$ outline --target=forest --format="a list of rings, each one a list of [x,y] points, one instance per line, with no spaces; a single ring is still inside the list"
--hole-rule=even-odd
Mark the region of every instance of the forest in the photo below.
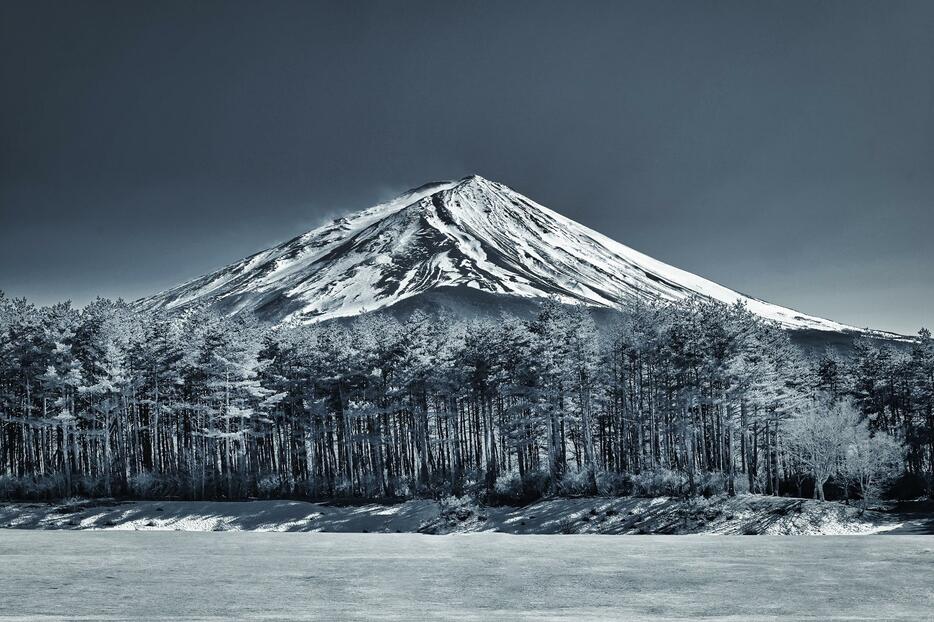
[[[381,312],[319,324],[264,326],[248,317],[226,317],[198,308],[178,314],[139,311],[129,303],[99,299],[78,310],[68,302],[42,307],[0,295],[0,498],[49,499],[74,495],[199,499],[272,498],[345,499],[395,499],[469,493],[492,503],[519,503],[548,495],[701,495],[749,493],[861,499],[931,494],[934,475],[934,341],[926,329],[903,348],[861,336],[850,350],[808,353],[792,343],[787,332],[736,306],[690,298],[676,303],[638,303],[608,321],[597,322],[587,309],[545,301],[534,317],[467,320],[415,311],[404,322]]]

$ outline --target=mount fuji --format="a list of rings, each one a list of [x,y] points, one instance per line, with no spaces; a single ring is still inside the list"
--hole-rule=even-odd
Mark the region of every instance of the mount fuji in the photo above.
[[[293,239],[204,276],[136,302],[143,309],[181,310],[194,306],[208,306],[227,314],[250,312],[267,322],[313,322],[352,316],[397,305],[411,306],[442,294],[454,299],[484,297],[507,303],[554,298],[562,302],[618,310],[637,299],[671,301],[695,295],[727,303],[743,302],[751,312],[791,330],[855,335],[869,333],[894,339],[899,336],[861,329],[788,309],[741,293],[649,257],[557,213],[499,183],[475,175],[460,180],[430,183],[409,191],[392,200],[333,221]]]

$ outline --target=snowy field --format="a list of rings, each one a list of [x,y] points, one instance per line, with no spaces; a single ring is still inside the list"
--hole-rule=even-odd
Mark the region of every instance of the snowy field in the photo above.
[[[927,536],[800,537],[668,536],[639,537],[478,534],[435,536],[409,534],[257,533],[0,530],[0,619],[142,619],[225,620],[229,619],[412,620],[439,619],[462,620],[629,620],[633,619],[830,620],[836,619],[923,620],[934,616],[934,538]]]

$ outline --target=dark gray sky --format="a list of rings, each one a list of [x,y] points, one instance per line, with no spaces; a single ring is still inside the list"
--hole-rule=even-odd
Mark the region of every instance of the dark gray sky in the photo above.
[[[645,253],[754,296],[847,323],[911,333],[934,319],[934,2],[506,2],[87,2],[3,1],[0,13],[0,289],[44,303],[69,298],[81,304],[98,295],[133,298],[166,288],[423,182],[479,172]]]

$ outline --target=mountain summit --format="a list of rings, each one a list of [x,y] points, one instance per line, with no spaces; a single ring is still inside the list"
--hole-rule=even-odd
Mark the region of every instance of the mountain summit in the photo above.
[[[342,218],[207,275],[138,302],[144,308],[182,309],[192,305],[208,305],[227,313],[252,312],[269,321],[320,321],[389,307],[401,301],[444,288],[453,291],[475,290],[493,295],[525,300],[552,297],[565,302],[620,309],[633,299],[677,300],[694,294],[728,303],[743,301],[751,312],[791,329],[852,333],[859,329],[784,308],[742,294],[646,256],[545,207],[499,183],[475,175],[457,181],[433,182],[409,191],[392,200]]]

